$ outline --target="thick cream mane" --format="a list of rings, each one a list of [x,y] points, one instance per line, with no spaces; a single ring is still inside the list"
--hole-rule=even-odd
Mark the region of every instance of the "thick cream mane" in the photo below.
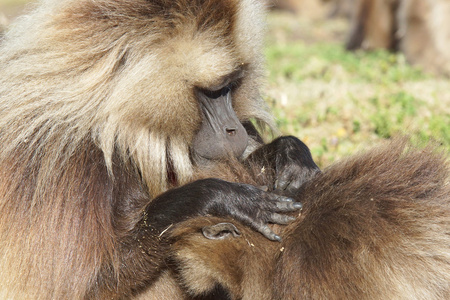
[[[188,143],[199,123],[198,108],[193,95],[189,94],[190,83],[171,69],[170,61],[160,60],[169,55],[161,42],[166,34],[142,21],[138,27],[125,27],[127,20],[137,22],[102,5],[103,1],[61,1],[47,0],[28,15],[12,25],[0,47],[0,142],[2,146],[0,161],[5,161],[21,148],[23,158],[47,166],[40,177],[43,184],[77,152],[84,143],[93,142],[103,151],[107,167],[112,170],[112,157],[116,152],[124,159],[131,158],[139,169],[153,196],[168,188],[168,159],[181,184],[190,180],[195,170],[189,155]],[[253,24],[261,22],[262,5],[257,1],[239,1],[234,37],[233,50],[214,50],[217,45],[211,44],[211,49],[200,49],[196,60],[214,61],[213,69],[219,74],[227,72],[240,62],[230,59],[234,54],[250,65],[246,90],[250,91],[235,103],[235,108],[240,118],[245,119],[253,118],[263,123],[272,123],[259,94],[259,77],[263,76],[261,50],[261,26]],[[189,41],[189,36],[203,37],[195,32],[185,32],[190,28],[184,24],[183,40],[175,35],[172,40],[174,52],[173,58],[183,60],[179,43]],[[111,20],[88,19],[93,10],[81,12],[77,11],[87,3],[109,16]],[[213,75],[210,70],[203,70],[192,69],[190,76],[202,75],[191,82],[206,80]],[[125,23],[120,29],[112,26],[113,18]],[[126,1],[119,5],[140,5]],[[173,123],[172,114],[181,122]],[[203,39],[209,39],[206,31]]]

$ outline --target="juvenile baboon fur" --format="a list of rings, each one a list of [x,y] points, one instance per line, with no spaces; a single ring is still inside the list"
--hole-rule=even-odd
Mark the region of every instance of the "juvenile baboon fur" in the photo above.
[[[315,176],[298,191],[297,199],[303,203],[303,210],[296,221],[281,229],[282,243],[271,242],[232,219],[225,218],[197,218],[175,227],[171,233],[173,245],[173,259],[178,269],[180,279],[192,294],[199,294],[219,284],[229,291],[231,299],[449,299],[450,292],[450,168],[447,156],[431,147],[417,150],[403,141],[399,140],[337,163]]]
[[[367,49],[375,49],[380,48],[402,51],[410,63],[422,66],[425,69],[437,73],[450,75],[450,55],[448,49],[450,45],[450,25],[447,17],[450,13],[450,2],[446,0],[358,0],[353,10],[350,33],[345,46],[351,50],[360,48]]]
[[[42,0],[29,14],[20,18],[7,33],[0,48],[0,299],[106,299],[131,297],[151,286],[161,274],[168,245],[161,242],[162,226],[183,220],[184,205],[194,214],[208,214],[208,197],[232,197],[236,206],[243,205],[247,212],[254,213],[254,223],[265,230],[268,219],[259,220],[260,213],[250,208],[258,204],[251,195],[241,202],[237,195],[207,195],[203,202],[193,199],[183,205],[183,194],[172,200],[170,209],[160,205],[158,211],[153,211],[152,203],[162,192],[194,181],[201,170],[213,163],[194,159],[191,145],[204,120],[197,95],[232,99],[232,107],[239,121],[246,125],[250,138],[245,156],[262,143],[248,121],[252,119],[261,124],[272,124],[259,93],[262,74],[262,4],[256,0]],[[175,220],[163,216],[166,210],[176,215]],[[243,194],[252,187],[237,185]],[[230,207],[213,199],[224,207],[222,213]],[[208,181],[199,181],[199,185],[207,186]],[[273,200],[274,196],[264,195]]]

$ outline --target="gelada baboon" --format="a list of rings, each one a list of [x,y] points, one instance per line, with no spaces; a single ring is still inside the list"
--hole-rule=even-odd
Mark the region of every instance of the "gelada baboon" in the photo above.
[[[304,14],[308,14],[308,16],[321,16],[322,14],[323,3],[317,0],[265,0],[268,4],[269,8],[273,10],[277,10],[291,13],[300,15]]]
[[[330,7],[330,12],[329,10],[328,16],[332,18],[337,17],[350,18],[354,9],[355,4],[357,0],[322,0],[323,3],[329,3]]]
[[[300,204],[252,186],[214,179],[195,180],[220,162],[230,159],[241,161],[261,145],[262,141],[253,124],[271,124],[270,116],[265,109],[259,91],[262,74],[261,25],[262,3],[256,0],[42,0],[28,15],[19,19],[5,35],[0,51],[0,299],[97,299],[126,298],[138,294],[152,286],[164,271],[168,245],[160,238],[167,227],[197,215],[232,216],[273,240],[280,238],[268,228],[268,222],[286,224],[292,219],[283,213],[299,209]],[[298,185],[294,168],[284,168],[278,162],[273,163],[278,166],[276,186],[287,190]],[[289,155],[289,148],[277,150],[278,155]],[[180,186],[176,194],[159,194]],[[210,193],[197,194],[202,188]]]
[[[429,71],[450,76],[450,53],[448,49],[450,45],[450,25],[448,16],[450,15],[450,2],[447,0],[428,0],[424,1],[418,0],[401,0],[398,13],[398,31],[397,35],[400,40],[399,48],[405,55],[409,62],[420,66]]]
[[[0,13],[0,39],[3,35],[3,33],[8,23],[9,23],[7,18],[1,11]]]
[[[288,11],[294,13],[298,13],[301,8],[302,4],[306,0],[268,0],[269,6],[271,9],[282,10]]]
[[[184,286],[193,294],[200,294],[218,285],[229,291],[231,299],[439,299],[450,299],[450,169],[448,157],[430,148],[416,150],[402,140],[391,143],[338,163],[313,176],[301,186],[296,197],[304,206],[296,221],[281,229],[282,243],[276,243],[266,240],[231,218],[194,218],[173,228],[170,234],[173,245],[173,263]]]
[[[353,50],[360,48],[368,49],[385,48],[383,49],[397,50],[398,46],[398,41],[396,37],[397,25],[397,21],[396,16],[400,0],[356,0],[353,7],[349,37],[346,43],[346,49]]]
[[[446,0],[357,0],[353,10],[350,33],[346,45],[347,49],[353,50],[358,48],[369,49],[375,49],[379,48],[402,51],[410,63],[422,66],[425,69],[437,73],[450,75],[450,55],[448,50],[450,43],[450,28],[447,17],[450,13],[450,2]]]

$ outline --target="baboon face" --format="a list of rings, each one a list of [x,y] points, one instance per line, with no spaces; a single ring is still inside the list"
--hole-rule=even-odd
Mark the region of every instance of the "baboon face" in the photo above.
[[[105,60],[115,61],[113,70],[96,70],[110,72],[114,87],[103,104],[101,122],[113,123],[122,128],[137,128],[162,133],[167,137],[180,137],[190,145],[193,152],[204,158],[218,158],[230,152],[235,156],[240,156],[247,146],[247,135],[241,124],[258,105],[254,105],[260,98],[258,91],[261,59],[259,55],[259,41],[255,41],[259,35],[257,27],[249,24],[258,20],[252,20],[252,15],[246,12],[251,1],[243,3],[237,0],[219,1],[150,1],[138,0],[134,6],[127,1],[80,1],[75,9],[73,3],[63,16],[65,20],[57,25],[66,27],[59,30],[64,47],[79,48],[81,42],[93,47],[92,55],[97,57],[80,57],[81,63],[94,64],[100,67],[106,65]],[[82,26],[83,30],[73,29]]]

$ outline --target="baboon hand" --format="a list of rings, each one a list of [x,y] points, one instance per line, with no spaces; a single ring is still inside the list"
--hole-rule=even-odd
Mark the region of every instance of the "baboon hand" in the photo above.
[[[302,141],[295,137],[291,136],[285,136],[274,140],[270,145],[277,150],[273,150],[274,156],[273,160],[275,175],[274,190],[283,194],[289,195],[295,193],[304,183],[308,181],[316,174],[321,171],[320,170],[313,160],[309,149]]]
[[[297,202],[290,198],[265,191],[255,186],[246,184],[228,182],[220,179],[209,178],[193,182],[175,189],[170,190],[154,199],[147,207],[147,222],[156,230],[162,231],[173,224],[182,222],[189,218],[197,216],[204,216],[231,217],[254,229],[262,234],[270,240],[279,241],[280,237],[273,232],[268,225],[269,223],[278,224],[286,224],[296,219],[285,214],[302,208],[302,204]]]
[[[260,188],[251,185],[238,183],[233,183],[211,179],[217,184],[222,185],[221,191],[229,191],[225,193],[218,192],[219,197],[210,202],[206,213],[217,216],[230,216],[254,229],[262,234],[269,239],[275,241],[279,241],[282,239],[271,230],[268,224],[287,224],[296,218],[285,214],[291,212],[296,211],[302,208],[302,204],[290,198],[273,193],[267,192]]]
[[[317,173],[320,172],[318,169],[305,169],[305,167],[301,165],[295,164],[289,164],[285,165],[277,170],[276,179],[274,183],[274,191],[284,193],[289,195],[295,193],[300,187]]]

